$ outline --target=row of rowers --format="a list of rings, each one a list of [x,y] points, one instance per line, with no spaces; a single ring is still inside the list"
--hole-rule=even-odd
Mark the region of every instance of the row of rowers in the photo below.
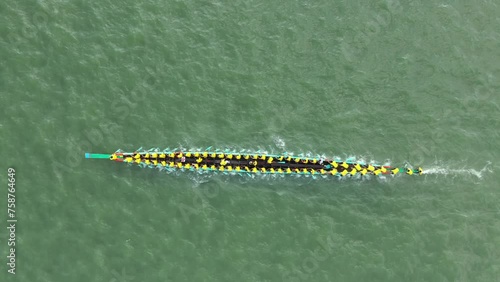
[[[277,161],[282,162],[283,161],[298,164],[323,164],[324,159],[308,158],[303,158],[287,156],[270,156],[254,154],[252,155],[246,154],[242,155],[229,153],[229,154],[210,152],[185,152],[187,153],[179,152],[171,153],[136,153],[124,156],[122,159],[116,154],[111,155],[111,160],[124,160],[127,162],[139,162],[148,160],[151,162],[155,161],[160,162],[164,160],[168,161],[168,159],[175,159],[196,158],[196,162],[200,163],[205,159],[218,159],[225,160],[223,159],[232,160],[232,159],[239,160],[263,160],[270,164]]]
[[[256,168],[257,162],[249,162],[249,166],[232,166],[223,158],[218,165],[214,164],[210,165],[204,164],[200,164],[203,159],[199,155],[196,161],[197,163],[184,162],[184,160],[180,162],[175,162],[176,157],[177,158],[185,159],[187,157],[197,157],[195,156],[185,156],[180,153],[173,156],[169,154],[147,153],[143,155],[139,154],[125,156],[124,161],[127,162],[145,163],[147,165],[160,165],[166,167],[192,169],[214,170],[225,171],[232,171],[241,172],[239,171],[270,173],[283,173],[324,174],[340,175],[344,176],[348,174],[354,175],[358,173],[358,172],[364,175],[368,173],[377,175],[381,173],[385,174],[387,173],[396,174],[400,172],[399,168],[395,168],[389,171],[384,167],[368,165],[369,166],[362,166],[359,164],[353,164],[330,162],[324,167],[327,169],[290,168]],[[120,159],[114,154],[110,158],[114,160]],[[407,174],[413,174],[412,170],[408,169]],[[245,155],[243,158],[248,159]],[[169,157],[171,160],[167,162]],[[188,155],[191,153],[185,153]]]

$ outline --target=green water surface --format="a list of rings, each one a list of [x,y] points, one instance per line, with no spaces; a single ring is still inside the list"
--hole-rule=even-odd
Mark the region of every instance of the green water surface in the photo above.
[[[111,1],[68,1],[3,1],[0,5],[0,102],[1,194],[0,281],[9,281],[369,281],[500,281],[499,135],[500,121],[500,6],[494,1],[352,1]],[[130,151],[141,147],[230,148],[359,157],[399,165],[420,165],[428,172],[423,177],[402,175],[383,179],[337,181],[332,179],[243,177],[220,175],[172,174],[100,160],[84,160],[84,152],[110,153],[119,148]],[[16,276],[7,273],[7,167],[16,168],[17,258]]]

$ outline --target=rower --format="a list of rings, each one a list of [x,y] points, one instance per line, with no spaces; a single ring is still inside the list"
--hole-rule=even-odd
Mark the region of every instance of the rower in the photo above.
[[[184,168],[187,169],[188,169],[192,166],[188,163],[186,164],[185,164]]]
[[[348,171],[346,169],[342,171],[341,174],[343,176],[347,175]]]
[[[265,160],[266,159],[266,155],[265,154],[260,157],[261,160]]]
[[[413,170],[409,168],[408,168],[406,172],[408,175],[412,175],[413,174]]]
[[[345,162],[344,162],[340,165],[346,169],[350,166]]]
[[[257,172],[258,172],[257,168],[254,167],[252,170],[252,172],[256,173]]]
[[[150,156],[150,154],[148,153],[146,153],[145,158],[149,158]]]
[[[203,171],[204,170],[208,169],[208,167],[205,163],[202,167]]]
[[[320,173],[323,174],[327,173],[326,172],[326,170],[322,169],[320,169]]]
[[[158,163],[158,161],[156,160],[154,160],[152,161],[154,165],[157,165]],[[130,161],[132,161],[132,158],[130,158]]]
[[[137,164],[141,163],[142,160],[141,159],[137,159],[135,161]]]
[[[200,156],[199,152],[195,152],[194,155],[194,157],[199,157]]]
[[[218,158],[222,158],[220,159],[224,158],[224,154],[222,153],[221,152],[218,156]]]
[[[381,173],[386,173],[387,171],[386,167],[382,166],[380,169]]]
[[[391,170],[391,173],[395,175],[396,174],[399,172],[399,168],[394,168],[396,169]]]
[[[179,153],[178,153],[177,157],[180,158],[184,157],[183,156],[183,153],[181,152]],[[148,155],[147,153],[146,158]]]
[[[161,159],[165,159],[166,158],[166,154],[162,153],[163,154],[160,154],[159,158]]]
[[[270,168],[270,172],[272,173],[276,173],[275,172],[274,168]]]
[[[284,156],[280,156],[278,159],[278,161],[282,161],[284,158]]]
[[[295,162],[298,163],[299,163],[301,159],[299,158],[295,158]]]
[[[232,154],[228,154],[226,157],[229,159],[232,159],[233,157],[233,155]]]
[[[312,170],[311,168],[310,173],[314,175],[316,172],[313,168]]]
[[[291,161],[292,157],[290,156],[286,158],[286,161]]]
[[[334,168],[337,168],[338,167],[338,163],[334,161],[332,161],[331,164]]]
[[[287,174],[290,174],[292,172],[290,168],[287,168],[286,171]]]
[[[139,159],[141,156],[138,152],[134,157],[135,159]]]
[[[377,170],[374,170],[373,174],[377,176],[377,175],[381,173],[381,170],[379,169],[375,169]]]
[[[175,163],[174,162],[170,162],[169,165],[170,167],[174,167],[175,165]]]
[[[197,159],[196,160],[197,163],[201,163],[203,160],[201,157]]]
[[[224,159],[223,158],[220,162],[220,165],[226,165],[227,163],[228,162]]]
[[[215,164],[214,166],[213,164],[210,168],[213,170],[217,169],[216,168]]]
[[[311,162],[312,164],[316,164],[317,163],[317,159],[312,159]]]
[[[205,159],[206,158],[208,157],[208,153],[207,152],[203,152],[202,155]]]
[[[145,162],[145,164],[150,164],[150,163],[149,159],[146,159]]]
[[[233,170],[232,166],[228,166],[227,169],[228,171],[232,171]]]
[[[124,160],[127,162],[133,162],[133,158],[132,157],[128,157]]]
[[[199,168],[199,164],[195,164],[193,165],[196,170],[200,169]]]
[[[370,164],[367,169],[369,170],[367,171],[374,171],[375,169],[375,167],[374,166]]]
[[[266,168],[262,167],[261,170],[263,173],[266,173]]]
[[[166,161],[163,161],[161,162],[162,166],[166,166],[167,165]]]
[[[253,159],[258,159],[258,155],[253,155]]]
[[[174,153],[170,153],[168,156],[171,158],[175,158],[175,154]]]
[[[331,169],[331,174],[333,175],[337,175],[338,172],[337,169],[333,169],[332,171]]]
[[[236,166],[235,169],[238,173],[241,169],[240,166]]]
[[[153,153],[152,156],[152,158],[158,158],[158,154],[157,153]]]
[[[307,168],[305,168],[302,170],[304,174],[307,174],[308,172]]]
[[[247,160],[251,157],[249,155],[245,155],[244,158],[245,159]]]
[[[268,161],[266,162],[269,164],[271,164],[273,160],[273,157],[269,157]]]
[[[224,166],[220,166],[219,169],[219,171],[224,171],[225,167],[224,169]]]
[[[359,163],[356,163],[354,167],[357,169],[355,170],[361,171],[362,168]]]
[[[215,152],[211,154],[210,157],[212,158],[216,158],[216,156],[217,156]]]
[[[423,170],[420,166],[418,169],[419,176],[420,175],[424,174],[423,173]]]
[[[112,154],[110,157],[110,160],[116,160],[118,158],[116,154]]]
[[[364,175],[369,171],[367,169],[363,169],[361,172],[362,175]]]
[[[182,163],[177,163],[177,167],[180,168],[182,168]]]
[[[281,174],[282,172],[283,174],[283,170],[280,168],[278,168],[277,172]]]
[[[235,158],[238,160],[242,159],[241,158],[241,155],[237,155]]]
[[[350,174],[354,176],[357,172],[358,171],[354,168],[353,168],[350,173]]]
[[[191,152],[187,152],[186,155],[186,157],[191,157]]]

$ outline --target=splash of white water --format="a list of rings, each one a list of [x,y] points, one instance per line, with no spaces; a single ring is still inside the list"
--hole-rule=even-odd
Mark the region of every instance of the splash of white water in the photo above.
[[[278,136],[276,136],[272,139],[274,139],[275,146],[281,149],[284,149],[286,145],[284,140],[280,137]]]

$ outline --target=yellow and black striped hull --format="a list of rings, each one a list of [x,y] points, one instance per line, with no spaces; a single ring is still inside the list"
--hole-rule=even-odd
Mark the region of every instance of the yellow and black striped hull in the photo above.
[[[108,158],[114,161],[140,165],[141,166],[163,168],[167,170],[178,170],[211,171],[245,173],[268,174],[290,174],[313,175],[353,176],[358,175],[374,175],[403,173],[410,174],[422,174],[422,169],[401,168],[372,164],[361,163],[346,161],[331,160],[324,158],[310,158],[287,155],[268,155],[260,153],[252,154],[231,153],[223,152],[193,151],[181,152],[183,151],[167,151],[163,152],[118,152],[111,154],[86,154],[86,158]]]

